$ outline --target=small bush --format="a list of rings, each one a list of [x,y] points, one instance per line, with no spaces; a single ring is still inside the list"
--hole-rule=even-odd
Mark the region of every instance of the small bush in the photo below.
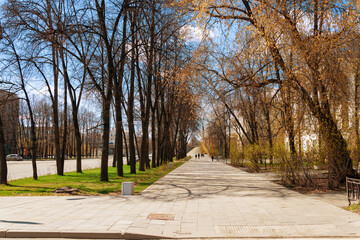
[[[236,149],[231,149],[230,154],[230,158],[232,166],[233,165],[244,166],[245,156],[244,157],[244,152],[240,151],[239,151]]]
[[[253,145],[249,145],[244,151],[245,158],[248,160],[247,165],[247,167],[251,170],[249,171],[259,172],[260,168],[260,164],[261,164],[264,157],[265,155],[266,157],[266,149],[264,146],[257,144],[251,144]]]
[[[276,174],[281,177],[281,181],[285,184],[288,184],[306,187],[320,187],[322,177],[320,172],[314,170],[314,166],[320,167],[324,168],[324,159],[320,158],[321,154],[320,155],[318,151],[312,150],[302,154],[292,154],[282,146],[278,146],[274,148],[274,158],[277,162],[275,169]]]
[[[291,184],[295,185],[298,180],[298,165],[295,157],[291,156],[290,152],[285,149],[283,145],[279,145],[274,148],[273,155],[274,153],[274,158],[278,164],[275,168],[275,170],[276,174],[280,177],[282,182],[287,184]]]

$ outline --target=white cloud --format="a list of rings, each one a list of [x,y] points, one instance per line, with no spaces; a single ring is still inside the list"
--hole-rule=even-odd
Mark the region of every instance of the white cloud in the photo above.
[[[43,86],[42,88],[37,90],[37,91],[39,94],[48,96],[49,95],[49,91],[47,86]],[[50,86],[51,92],[54,92],[54,86]]]
[[[213,38],[216,36],[214,32],[211,30],[207,30],[199,27],[195,27],[190,25],[185,25],[180,29],[180,33],[182,38],[185,39],[190,42],[194,41],[195,42],[199,42],[206,38]]]

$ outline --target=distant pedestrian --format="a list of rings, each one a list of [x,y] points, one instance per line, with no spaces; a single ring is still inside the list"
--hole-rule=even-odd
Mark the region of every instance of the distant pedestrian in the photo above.
[[[197,159],[197,154],[195,154],[195,159]]]
[[[212,162],[214,160],[214,156],[211,156]]]
[[[198,159],[200,159],[200,153],[198,153]]]

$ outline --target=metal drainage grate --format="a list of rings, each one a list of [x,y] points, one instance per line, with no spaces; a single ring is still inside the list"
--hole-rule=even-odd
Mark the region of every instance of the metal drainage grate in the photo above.
[[[174,220],[175,216],[174,214],[162,214],[152,213],[148,215],[147,219],[158,220]]]
[[[330,229],[334,229],[334,225],[326,224],[317,224],[311,225],[304,224],[302,225],[243,225],[239,225],[235,226],[233,225],[215,226],[215,230],[217,234],[235,235],[240,236],[238,235],[245,236],[260,236],[267,235],[286,236],[303,235],[307,235],[311,234],[318,235],[324,233],[328,233]]]

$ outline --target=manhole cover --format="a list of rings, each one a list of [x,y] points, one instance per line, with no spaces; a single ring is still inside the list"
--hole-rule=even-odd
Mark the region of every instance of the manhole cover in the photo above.
[[[152,213],[150,214],[149,214],[147,218],[149,219],[156,220],[174,220],[175,216],[174,214],[162,214]]]

